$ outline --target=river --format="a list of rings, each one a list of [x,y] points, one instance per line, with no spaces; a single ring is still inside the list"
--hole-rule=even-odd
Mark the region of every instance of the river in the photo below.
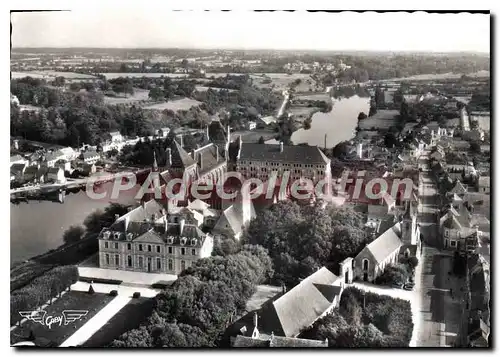
[[[301,128],[293,133],[291,139],[295,145],[303,143],[324,147],[325,143],[325,134],[327,135],[326,142],[327,148],[331,148],[340,142],[345,140],[349,140],[354,136],[354,132],[358,121],[357,117],[361,111],[368,115],[370,103],[370,98],[362,98],[357,95],[349,98],[332,99],[333,103],[332,111],[326,113],[316,112],[312,118],[311,128],[307,130]],[[278,142],[272,139],[265,142],[272,144]]]
[[[61,245],[64,242],[62,238],[64,231],[72,225],[83,225],[84,220],[89,214],[98,209],[103,209],[109,205],[109,200],[93,200],[88,197],[85,192],[82,191],[76,194],[67,194],[64,204],[48,201],[30,201],[29,203],[11,204],[10,209],[10,233],[11,231],[10,240],[11,263],[25,260],[31,257],[42,254]],[[133,201],[129,198],[124,198],[119,201],[121,203],[132,203]]]

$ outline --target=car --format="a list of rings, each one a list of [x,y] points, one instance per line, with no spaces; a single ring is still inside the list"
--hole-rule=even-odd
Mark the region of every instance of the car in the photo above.
[[[412,283],[406,283],[403,287],[404,290],[413,290],[414,284]]]
[[[397,289],[403,288],[403,284],[401,283],[393,283],[391,286],[394,288],[399,288]]]

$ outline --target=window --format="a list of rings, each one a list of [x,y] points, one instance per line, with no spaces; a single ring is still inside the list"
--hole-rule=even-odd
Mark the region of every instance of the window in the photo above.
[[[185,270],[186,266],[186,263],[183,259],[181,262],[181,270]]]
[[[109,265],[110,263],[110,259],[109,254],[105,254],[105,259],[106,265]]]
[[[152,250],[152,249],[151,245],[148,245],[148,252],[151,252]]]
[[[138,260],[138,264],[140,269],[144,268],[143,267],[143,257],[139,257]]]
[[[117,253],[115,256],[115,265],[118,266],[119,266],[119,256]]]
[[[129,254],[127,257],[127,265],[128,267],[132,267],[132,258]]]
[[[109,246],[107,240],[104,244],[104,247],[107,249]]]
[[[172,271],[173,269],[173,261],[174,260],[170,259],[168,261],[168,270]]]
[[[118,243],[114,243],[114,249],[118,249]]]
[[[445,230],[445,237],[449,237],[449,231],[447,230]]]
[[[173,254],[173,247],[169,246],[168,249],[168,254]]]
[[[161,246],[156,246],[156,252],[159,253],[160,253],[161,249]]]
[[[184,247],[182,248],[181,249],[181,255],[185,255],[186,253],[186,251]]]
[[[451,247],[456,247],[456,241],[452,240],[450,242]]]
[[[194,257],[196,254],[196,249],[192,249],[191,252]]]
[[[142,245],[143,244],[139,244],[139,251],[142,251],[143,250]]]
[[[157,270],[161,270],[161,259],[159,258],[157,258]]]
[[[368,270],[369,263],[368,259],[364,259],[363,262],[363,270]]]
[[[127,245],[127,250],[131,250],[131,245],[129,242]]]

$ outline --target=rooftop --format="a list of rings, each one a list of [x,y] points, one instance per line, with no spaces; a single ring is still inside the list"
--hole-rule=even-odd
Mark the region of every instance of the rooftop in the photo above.
[[[320,165],[324,165],[330,161],[317,146],[293,146],[283,145],[283,151],[280,150],[280,144],[264,144],[242,143],[240,155],[240,160],[244,160],[260,162],[264,161],[273,162],[298,163],[304,163]]]

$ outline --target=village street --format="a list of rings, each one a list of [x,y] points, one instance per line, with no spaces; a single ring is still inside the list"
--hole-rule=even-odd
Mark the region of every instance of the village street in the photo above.
[[[450,346],[454,343],[458,330],[458,322],[460,318],[461,305],[459,301],[453,299],[450,293],[450,289],[459,289],[460,280],[448,274],[452,268],[452,257],[450,253],[440,251],[441,243],[439,237],[436,215],[438,210],[437,201],[437,187],[431,176],[428,165],[428,151],[419,158],[419,166],[422,170],[419,179],[419,194],[420,200],[418,217],[423,241],[423,246],[415,280],[415,290],[417,305],[419,310],[416,314],[417,326],[414,338],[416,347],[439,347]]]

